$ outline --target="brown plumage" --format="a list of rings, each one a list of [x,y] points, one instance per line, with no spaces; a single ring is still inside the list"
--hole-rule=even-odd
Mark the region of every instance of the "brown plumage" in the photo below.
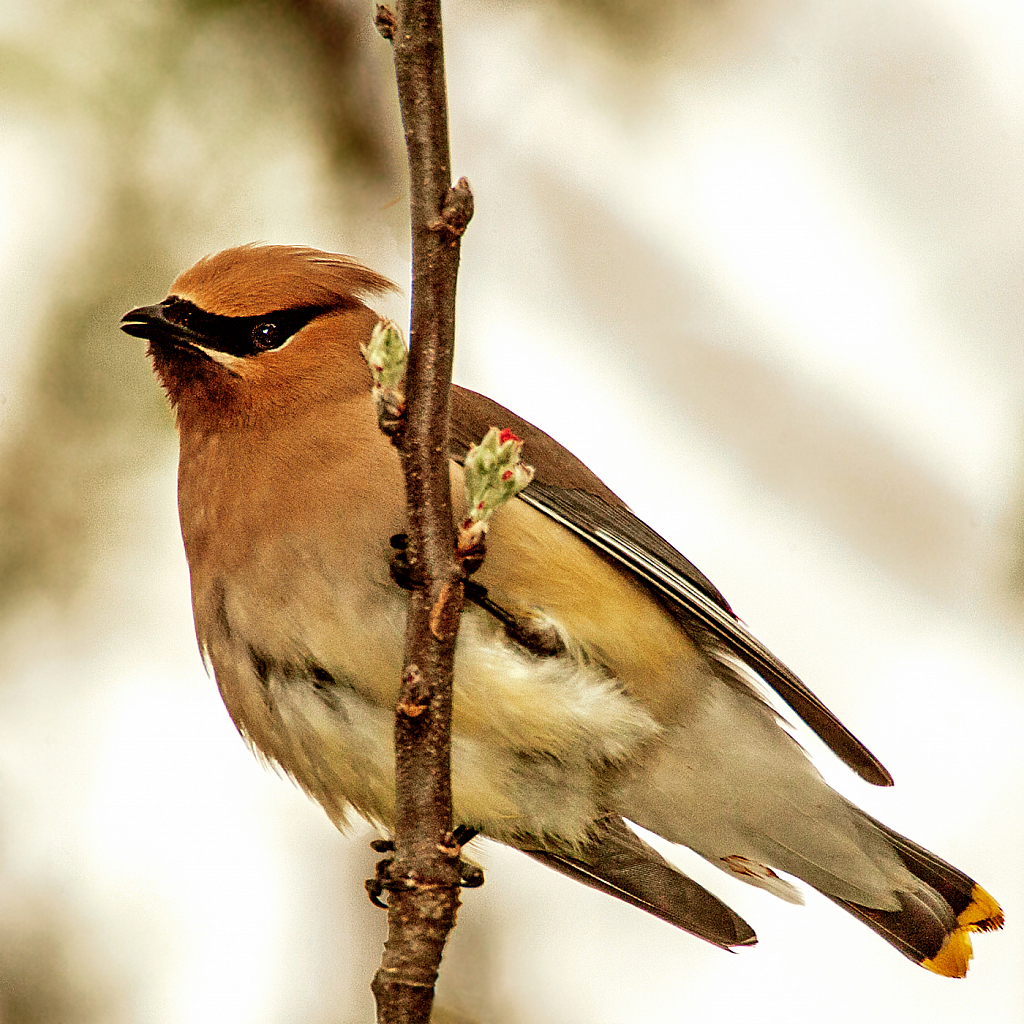
[[[458,506],[465,450],[491,426],[510,427],[525,441],[524,456],[537,470],[534,483],[494,517],[485,564],[474,578],[487,595],[465,609],[456,659],[452,768],[457,821],[724,947],[755,942],[752,930],[719,900],[666,863],[623,823],[624,817],[693,849],[723,869],[792,901],[801,897],[778,870],[802,878],[857,916],[911,959],[941,974],[963,976],[970,954],[969,933],[1002,925],[997,904],[967,876],[864,814],[829,788],[750,683],[759,675],[857,772],[875,784],[892,784],[884,768],[802,683],[747,632],[710,580],[644,524],[595,476],[550,437],[479,395],[455,387],[452,397],[452,479]],[[359,351],[378,319],[359,297],[391,287],[387,281],[348,258],[296,247],[245,246],[206,258],[178,278],[164,303],[127,313],[122,328],[147,339],[154,366],[174,406],[181,438],[179,505],[199,641],[237,728],[260,753],[292,775],[340,827],[350,808],[388,829],[393,809],[392,719],[401,664],[406,594],[392,579],[390,538],[404,531],[404,496],[397,454],[378,429],[368,372]],[[536,622],[559,639],[550,650],[533,649],[510,624]]]

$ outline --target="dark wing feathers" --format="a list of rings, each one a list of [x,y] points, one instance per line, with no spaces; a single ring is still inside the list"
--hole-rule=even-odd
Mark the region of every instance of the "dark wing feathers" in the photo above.
[[[609,818],[602,821],[592,844],[578,854],[572,855],[554,851],[524,849],[529,855],[575,880],[613,896],[723,948],[756,944],[756,935],[747,923],[707,890],[671,865],[633,832],[618,818]]]
[[[512,429],[524,442],[524,460],[536,469],[535,480],[519,497],[558,522],[644,582],[676,614],[683,626],[695,624],[757,673],[852,770],[873,785],[892,786],[892,777],[880,762],[788,668],[750,634],[712,583],[693,565],[637,517],[589,469],[546,434],[487,398],[453,385],[451,411],[451,448],[453,457],[461,461],[470,444],[478,442],[491,426]]]

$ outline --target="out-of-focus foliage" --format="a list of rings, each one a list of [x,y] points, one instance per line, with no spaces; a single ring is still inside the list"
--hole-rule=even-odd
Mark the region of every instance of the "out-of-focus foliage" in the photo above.
[[[732,37],[743,37],[755,32],[782,7],[791,5],[793,0],[660,0],[560,0],[556,4],[536,3],[552,21],[554,31],[581,32],[591,35],[608,49],[655,72],[661,59],[670,59],[678,63],[692,58]]]
[[[139,443],[138,434],[158,419],[168,424],[137,347],[120,338],[115,327],[122,313],[143,296],[160,296],[179,267],[171,256],[201,234],[200,226],[238,215],[249,194],[267,186],[260,177],[277,167],[283,188],[289,184],[288,159],[294,153],[296,189],[303,186],[302,163],[312,148],[335,192],[323,195],[323,216],[338,217],[358,183],[385,191],[400,174],[392,145],[395,119],[378,73],[384,46],[373,46],[363,5],[304,0],[278,3],[184,1],[152,5],[51,5],[43,15],[50,46],[30,36],[3,44],[2,85],[6,103],[24,123],[40,125],[67,157],[89,229],[70,232],[53,265],[34,268],[51,294],[34,337],[18,341],[33,351],[21,421],[9,425],[0,457],[0,609],[31,595],[68,595],[87,570],[90,556],[112,522],[110,501],[127,474],[144,470],[154,446]]]
[[[76,942],[73,929],[63,912],[46,900],[30,903],[19,915],[5,916],[0,927],[0,1019],[6,1024],[95,1024],[109,1019],[110,1010],[125,996],[115,996],[109,989],[109,977],[104,975],[104,965],[91,957],[80,942]]]

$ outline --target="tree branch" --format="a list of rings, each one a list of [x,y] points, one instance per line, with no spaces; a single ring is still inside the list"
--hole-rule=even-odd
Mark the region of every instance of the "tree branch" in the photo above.
[[[450,756],[452,674],[455,643],[464,592],[463,574],[455,559],[448,450],[449,397],[454,340],[454,313],[460,237],[472,212],[472,198],[464,178],[452,188],[440,0],[400,0],[396,14],[378,6],[376,26],[393,43],[397,82],[409,161],[413,279],[406,409],[398,440],[405,478],[408,513],[408,557],[418,585],[410,594],[402,686],[395,721],[395,861],[387,871],[389,933],[382,962],[373,982],[379,1024],[428,1024],[434,985],[446,939],[454,923],[459,900],[460,845],[452,835]]]

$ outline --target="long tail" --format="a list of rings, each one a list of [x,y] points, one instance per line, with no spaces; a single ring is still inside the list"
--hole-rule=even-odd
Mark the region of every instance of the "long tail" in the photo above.
[[[994,899],[972,879],[958,869],[869,816],[865,815],[887,839],[894,851],[912,875],[923,884],[917,891],[896,893],[903,909],[890,912],[868,908],[843,900],[832,898],[867,925],[911,960],[938,974],[949,977],[964,977],[973,954],[970,932],[1000,929],[1004,923],[1003,913]]]
[[[949,977],[965,977],[972,954],[971,932],[996,930],[1004,925],[1003,913],[994,899],[969,876],[861,811],[856,812],[879,833],[919,885],[895,892],[902,909],[891,911],[875,909],[832,896],[828,897],[850,912],[912,961],[938,974]],[[631,904],[701,938],[725,948],[754,944],[757,938],[745,921],[709,892],[673,867],[617,818],[604,819],[591,844],[576,853],[522,847],[523,851],[567,876]]]

